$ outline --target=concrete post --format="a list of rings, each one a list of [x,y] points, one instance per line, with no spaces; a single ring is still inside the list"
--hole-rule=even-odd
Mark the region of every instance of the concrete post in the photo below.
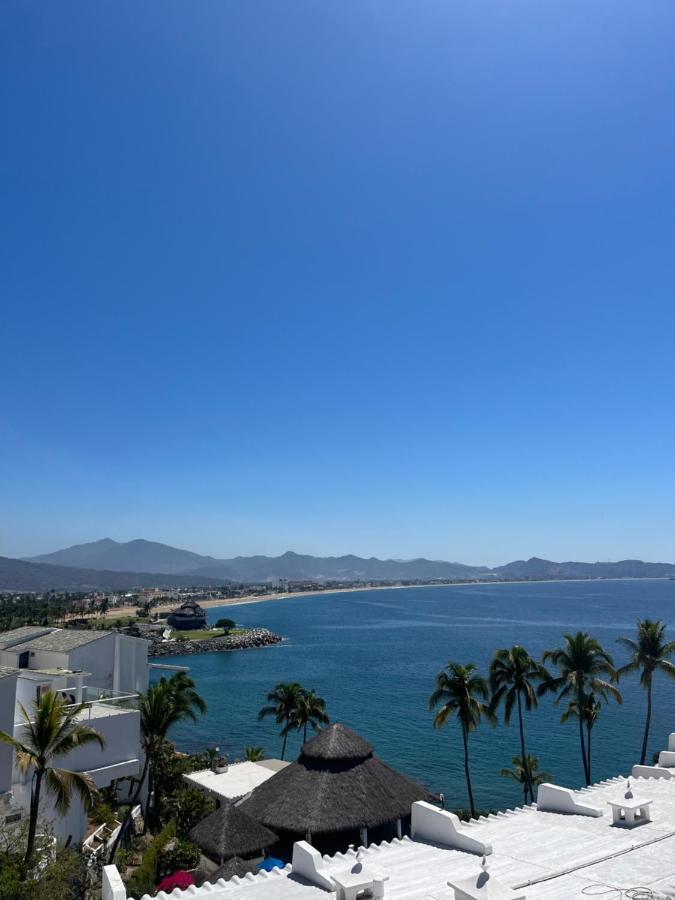
[[[368,846],[368,832],[367,828],[360,828],[360,842],[362,847],[367,848]]]
[[[127,900],[126,889],[116,865],[108,865],[103,867],[102,874],[102,900]]]

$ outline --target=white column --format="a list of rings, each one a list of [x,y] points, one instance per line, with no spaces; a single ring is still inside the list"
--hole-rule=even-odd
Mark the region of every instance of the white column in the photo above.
[[[127,900],[126,889],[116,865],[103,866],[102,875],[102,900]]]
[[[116,634],[114,637],[114,646],[113,669],[113,686],[112,684],[113,691],[119,691],[120,670],[120,658],[119,649],[120,635]]]
[[[399,818],[396,823],[397,836],[400,840],[402,837],[402,820]]]
[[[360,828],[360,839],[361,845],[366,849],[368,845],[368,832],[367,828]]]

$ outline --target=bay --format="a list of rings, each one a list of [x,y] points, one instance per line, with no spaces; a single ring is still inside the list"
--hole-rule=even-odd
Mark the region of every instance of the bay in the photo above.
[[[485,674],[495,648],[523,644],[534,656],[561,643],[563,633],[583,629],[597,637],[621,664],[627,655],[615,642],[618,636],[633,636],[637,617],[663,618],[675,639],[675,580],[622,580],[427,587],[325,594],[208,610],[210,623],[227,614],[243,626],[261,625],[284,636],[283,644],[263,649],[198,655],[164,660],[187,666],[209,708],[197,724],[181,725],[171,735],[178,748],[190,752],[217,745],[233,760],[243,757],[245,745],[261,745],[269,756],[280,756],[281,742],[273,720],[257,721],[256,715],[270,689],[279,681],[297,681],[324,697],[332,721],[342,722],[367,738],[383,761],[427,785],[434,792],[444,792],[449,807],[466,806],[461,733],[453,723],[435,731],[427,704],[436,674],[447,661],[475,662]],[[635,676],[624,676],[620,685],[625,702],[604,707],[594,732],[593,781],[628,772],[639,757],[646,700]],[[519,786],[498,774],[519,751],[516,723],[507,727],[482,725],[470,738],[471,765],[477,806],[505,808],[521,803]],[[545,696],[538,709],[526,716],[527,748],[558,784],[575,787],[583,780],[576,724],[560,725],[561,709]],[[649,755],[667,746],[667,735],[675,729],[675,684],[659,674],[656,679]],[[286,758],[296,758],[302,741],[297,734],[289,737]]]

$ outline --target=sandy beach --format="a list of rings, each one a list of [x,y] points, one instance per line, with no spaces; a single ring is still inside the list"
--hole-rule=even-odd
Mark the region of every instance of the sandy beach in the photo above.
[[[198,601],[203,608],[214,608],[234,606],[288,599],[356,592],[441,587],[460,587],[470,585],[527,584],[535,583],[542,584],[561,582],[587,581],[588,579],[542,579],[535,582],[529,581],[474,581],[470,582],[434,583],[415,585],[379,585],[344,588],[328,589],[321,591],[285,592],[281,593],[253,595],[242,598],[203,600]],[[110,609],[105,613],[105,617],[112,618],[128,615],[135,615],[137,606],[119,606]],[[665,580],[660,578],[634,578],[613,579],[590,579],[600,581],[643,581]],[[168,603],[153,607],[153,611],[174,609],[179,601],[173,600]]]
[[[209,600],[200,600],[199,605],[204,608],[213,608],[234,606],[312,596],[318,596],[365,591],[394,590],[412,586],[408,585],[380,585],[374,586],[329,589],[322,591],[286,592],[282,593],[253,595],[242,598],[224,598]],[[116,606],[108,610],[105,614],[105,618],[114,618],[127,615],[135,615],[137,606]],[[173,600],[168,603],[153,606],[153,612],[172,609],[179,605],[179,601]],[[417,585],[413,587],[442,587],[459,586],[459,584],[435,585]]]

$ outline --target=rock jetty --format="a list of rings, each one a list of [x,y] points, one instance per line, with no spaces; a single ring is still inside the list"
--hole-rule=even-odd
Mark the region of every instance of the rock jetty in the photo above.
[[[165,641],[157,641],[151,644],[148,649],[148,657],[187,655],[210,652],[220,652],[269,646],[281,642],[282,638],[265,628],[253,628],[244,632],[221,637],[193,640],[189,639]]]

